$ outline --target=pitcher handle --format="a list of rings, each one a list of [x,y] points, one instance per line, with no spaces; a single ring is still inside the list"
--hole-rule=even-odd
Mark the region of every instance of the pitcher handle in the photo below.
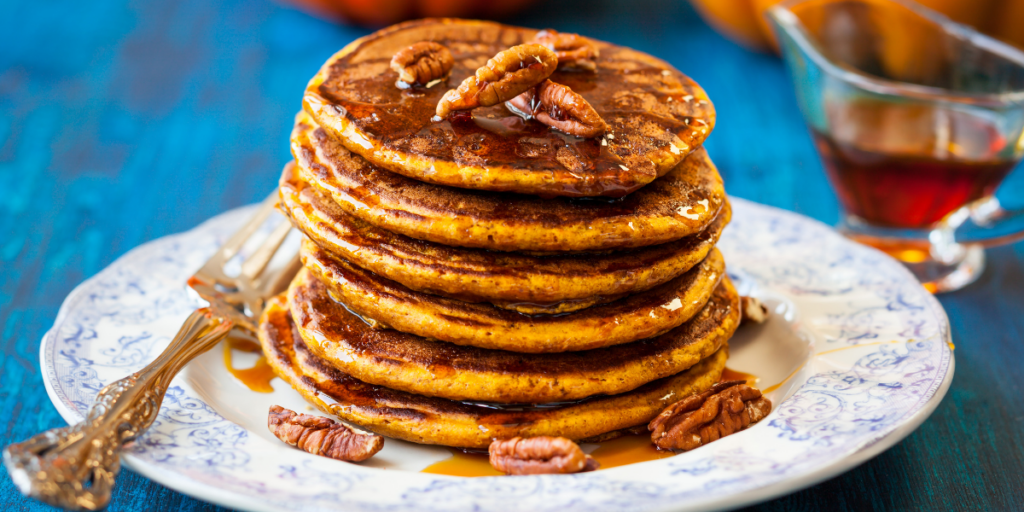
[[[988,248],[1009,244],[1024,239],[1024,210],[1018,209],[1005,209],[996,196],[988,196],[968,204],[947,216],[942,223],[948,230],[939,229],[938,232],[947,232],[952,234],[955,243],[966,245],[976,245]],[[966,232],[963,228],[969,226],[975,227]]]

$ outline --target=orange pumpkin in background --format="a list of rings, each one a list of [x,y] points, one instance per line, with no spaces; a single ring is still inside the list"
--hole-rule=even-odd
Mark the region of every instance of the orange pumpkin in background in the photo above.
[[[310,13],[333,20],[375,27],[388,25],[409,19],[427,17],[454,17],[484,19],[497,19],[509,16],[534,3],[537,0],[492,0],[483,2],[476,0],[290,0],[292,4]]]
[[[690,0],[696,10],[707,23],[727,37],[749,48],[762,51],[775,50],[774,36],[764,13],[770,7],[783,0]],[[919,4],[939,12],[957,22],[969,25],[982,32],[1024,49],[1024,0],[916,0]]]

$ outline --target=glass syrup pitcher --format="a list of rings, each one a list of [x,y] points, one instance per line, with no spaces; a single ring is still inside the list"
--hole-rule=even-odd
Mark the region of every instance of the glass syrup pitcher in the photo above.
[[[903,262],[931,292],[955,291],[975,280],[984,268],[984,248],[1024,238],[1024,216],[1004,210],[992,193],[1024,156],[1024,53],[911,2],[900,0],[791,0],[776,5],[768,11],[796,90],[797,100],[844,211],[839,229],[847,236],[887,252]]]

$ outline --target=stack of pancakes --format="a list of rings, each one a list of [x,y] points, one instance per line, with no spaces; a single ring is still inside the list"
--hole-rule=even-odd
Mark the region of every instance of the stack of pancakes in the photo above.
[[[259,334],[273,369],[318,408],[365,429],[402,440],[480,449],[499,437],[553,435],[578,440],[606,438],[649,421],[667,406],[719,381],[727,356],[727,342],[740,321],[739,301],[715,245],[731,214],[721,179],[701,145],[714,125],[714,110],[701,87],[663,61],[630,49],[600,42],[596,72],[558,70],[550,78],[584,96],[611,128],[603,137],[582,140],[514,115],[502,104],[431,120],[439,98],[499,52],[531,40],[537,31],[483,22],[428,20],[394,26],[352,43],[329,60],[309,85],[290,140],[295,161],[286,166],[280,182],[281,208],[304,235],[302,269],[286,293],[268,303]],[[430,87],[399,87],[388,62],[397,51],[421,40],[445,44],[456,60],[450,78]]]

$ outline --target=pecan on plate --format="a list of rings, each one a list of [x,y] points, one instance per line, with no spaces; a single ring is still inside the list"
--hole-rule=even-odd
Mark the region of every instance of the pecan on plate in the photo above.
[[[741,322],[764,323],[767,319],[769,312],[768,308],[757,299],[750,296],[741,296]]]
[[[558,69],[579,69],[589,71],[596,71],[596,59],[599,55],[599,51],[596,45],[588,39],[573,33],[561,33],[548,28],[537,33],[532,42],[543,45],[556,53],[558,60]]]
[[[539,436],[530,438],[517,437],[503,440],[494,440],[489,447],[490,464],[497,470],[504,472],[508,475],[552,474],[564,474],[596,470],[600,466],[594,459],[584,453],[576,443],[564,437]]]
[[[652,442],[660,448],[688,451],[744,429],[764,418],[771,410],[772,403],[761,395],[760,391],[745,384],[743,380],[716,383],[706,392],[688,397],[668,407],[649,424]]]
[[[324,417],[302,414],[275,405],[270,407],[268,418],[268,428],[277,437],[289,445],[295,446],[309,453],[343,461],[354,462],[366,460],[381,450],[383,446],[383,438],[378,435],[358,433],[346,426]]]
[[[441,80],[449,75],[454,63],[453,57],[449,50],[444,46],[435,42],[423,41],[409,46],[397,52],[391,60],[390,67],[399,74],[399,81],[395,84],[402,89],[412,85],[417,85],[430,87],[433,82]]]
[[[522,44],[498,53],[472,75],[464,80],[457,88],[447,91],[436,107],[436,119],[444,119],[453,110],[469,110],[474,108],[491,106],[511,99],[537,84],[549,76],[557,68],[557,58],[554,52],[543,46],[536,44]]]
[[[537,86],[533,98],[525,97],[521,100],[519,96],[505,105],[510,108],[521,109],[525,101],[529,103],[532,116],[544,124],[568,134],[583,138],[589,138],[598,136],[606,132],[609,127],[587,100],[567,86],[553,82],[549,80],[545,80]],[[532,94],[528,90],[524,95]]]

